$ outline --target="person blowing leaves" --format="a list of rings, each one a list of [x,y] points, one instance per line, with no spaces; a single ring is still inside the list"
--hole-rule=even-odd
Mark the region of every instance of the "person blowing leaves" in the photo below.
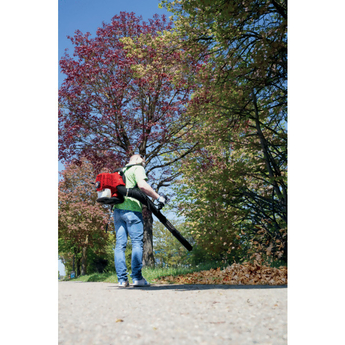
[[[126,196],[124,202],[120,204],[116,204],[114,210],[114,221],[116,237],[116,243],[114,255],[116,272],[120,287],[129,287],[125,257],[125,253],[128,236],[130,237],[132,245],[131,267],[132,269],[131,277],[133,281],[133,287],[151,286],[142,275],[143,243],[143,234],[144,230],[142,212],[142,204],[136,199]],[[136,154],[130,157],[130,160],[123,170],[126,180],[126,188],[133,188],[137,186],[140,190],[160,203],[160,206],[164,206],[167,202],[166,196],[157,194],[147,182],[147,178],[145,171],[145,160],[140,154]]]

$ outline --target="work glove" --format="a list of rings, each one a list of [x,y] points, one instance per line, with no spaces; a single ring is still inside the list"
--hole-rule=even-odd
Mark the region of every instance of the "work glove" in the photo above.
[[[159,210],[163,208],[168,202],[168,197],[166,195],[163,194],[161,195],[157,198],[158,205],[157,208]]]

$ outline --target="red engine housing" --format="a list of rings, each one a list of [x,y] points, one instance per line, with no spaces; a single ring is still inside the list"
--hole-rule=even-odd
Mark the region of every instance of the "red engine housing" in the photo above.
[[[102,173],[96,176],[96,183],[100,181],[100,184],[96,191],[101,191],[106,188],[110,189],[112,197],[118,197],[117,188],[120,185],[125,186],[125,184],[121,176],[116,172],[114,173]]]

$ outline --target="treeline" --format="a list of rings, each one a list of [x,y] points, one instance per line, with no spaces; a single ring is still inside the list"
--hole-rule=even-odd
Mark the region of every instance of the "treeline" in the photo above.
[[[162,5],[172,12],[174,25],[168,24],[164,18],[161,23],[157,17],[147,25],[130,15],[122,13],[109,26],[104,25],[95,42],[78,32],[75,37],[76,47],[81,61],[85,52],[85,63],[74,69],[77,64],[72,58],[63,58],[64,73],[69,76],[60,91],[59,108],[60,143],[59,152],[66,165],[59,188],[59,252],[69,266],[73,255],[82,272],[112,270],[114,237],[104,231],[109,211],[96,203],[93,187],[85,182],[93,179],[101,167],[122,166],[131,153],[138,152],[145,156],[151,181],[157,190],[171,185],[176,195],[172,204],[184,221],[178,225],[179,231],[194,244],[193,252],[189,253],[158,223],[154,225],[154,249],[156,264],[164,265],[195,264],[206,261],[237,262],[251,260],[287,263],[287,1],[243,0],[239,1],[207,0],[177,1],[162,0]],[[122,36],[115,39],[111,34],[115,27]],[[97,71],[98,79],[94,82],[91,69]],[[117,72],[123,79],[114,79]]]
[[[198,142],[197,151],[177,163],[174,168],[183,175],[176,187],[177,203],[186,220],[187,229],[192,234],[199,246],[223,260],[254,259],[266,259],[287,262],[287,1],[260,1],[232,1],[214,0],[174,1],[163,0],[163,5],[174,14],[175,30],[167,35],[181,42],[181,37],[186,38],[181,44],[195,59],[208,59],[205,68],[196,77],[199,88],[194,94],[186,114],[196,121],[186,140],[191,143]]]

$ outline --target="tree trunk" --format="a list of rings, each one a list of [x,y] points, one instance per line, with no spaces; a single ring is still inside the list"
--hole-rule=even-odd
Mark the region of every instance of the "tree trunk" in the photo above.
[[[153,253],[153,234],[152,230],[153,222],[152,212],[148,210],[146,206],[142,204],[142,210],[144,227],[143,246],[143,266],[154,266],[155,261]]]
[[[78,260],[77,255],[78,253],[75,247],[74,249],[73,266],[72,270],[75,272],[75,276],[78,277],[80,274],[80,257]]]
[[[79,272],[81,272],[80,267],[80,263],[81,259],[80,258],[76,260],[76,272],[75,270],[76,274],[76,277],[80,276],[81,273]]]
[[[87,258],[86,253],[87,247],[83,247],[82,250],[81,267],[81,275],[86,275],[86,268]]]
[[[81,275],[86,275],[87,256],[87,251],[88,239],[88,235],[86,235],[86,238],[85,245],[82,249],[82,253],[81,266]]]

